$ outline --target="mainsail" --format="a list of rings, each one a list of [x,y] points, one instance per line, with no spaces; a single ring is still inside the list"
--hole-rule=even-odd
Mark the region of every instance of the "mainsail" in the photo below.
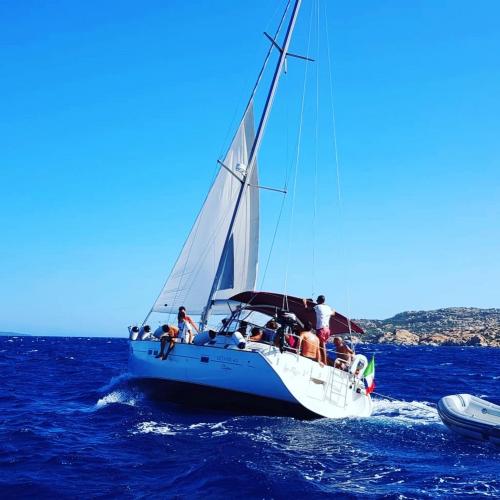
[[[216,287],[215,299],[224,299],[242,291],[254,289],[256,280],[258,257],[259,223],[259,197],[257,164],[255,164],[249,175],[245,176],[250,154],[255,140],[253,105],[251,100],[221,167],[170,275],[151,311],[158,312],[176,313],[179,306],[184,305],[191,314],[201,314],[207,303],[221,258],[223,266]],[[232,232],[224,249],[224,247],[241,186],[241,178],[246,184]]]

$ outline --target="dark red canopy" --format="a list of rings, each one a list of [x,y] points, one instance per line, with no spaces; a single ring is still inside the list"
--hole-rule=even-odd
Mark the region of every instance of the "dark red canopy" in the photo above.
[[[295,314],[303,323],[308,320],[315,324],[315,313],[313,308],[316,303],[307,299],[307,308],[304,307],[303,299],[276,293],[268,292],[247,291],[232,296],[229,300],[240,302],[249,306],[253,310],[270,315],[274,315],[278,309],[283,309]],[[364,333],[361,327],[349,320],[344,316],[337,312],[330,320],[330,330],[332,335],[349,333],[350,331],[355,332],[360,334]]]

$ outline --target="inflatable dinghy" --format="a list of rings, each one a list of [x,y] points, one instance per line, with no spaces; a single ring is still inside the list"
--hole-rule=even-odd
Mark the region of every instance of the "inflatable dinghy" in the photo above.
[[[494,404],[474,396],[467,394],[459,394],[443,397],[438,403],[438,410],[440,417],[445,425],[452,430],[464,436],[475,439],[485,441],[490,441],[500,446],[500,406]]]

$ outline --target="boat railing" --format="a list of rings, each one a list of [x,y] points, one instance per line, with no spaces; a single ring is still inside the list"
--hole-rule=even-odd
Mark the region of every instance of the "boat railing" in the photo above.
[[[343,407],[347,406],[347,399],[353,376],[349,372],[349,368],[350,362],[337,355],[335,347],[331,344],[327,344],[319,346],[321,363],[326,368],[331,368],[322,374],[318,370],[319,365],[313,358],[309,368],[309,380],[313,383],[317,383],[321,379],[324,389],[322,398],[329,400],[338,406]],[[278,348],[285,352],[295,356],[297,360],[304,358],[302,354],[302,348],[303,340],[298,334],[288,330],[283,332],[273,331],[267,328],[249,322],[245,322],[245,331],[239,330],[248,342],[251,337],[251,331],[255,328],[262,329],[264,334],[262,338],[257,341],[260,346],[268,346],[263,350],[271,355]],[[279,341],[280,335],[284,335],[280,345]]]
[[[321,353],[325,355],[319,357],[322,361],[326,360],[325,366],[326,365],[334,367],[346,372],[350,364],[348,361],[337,355],[335,348],[324,345],[319,347]],[[285,342],[283,346],[284,351],[295,354],[297,358],[303,357],[301,353],[302,341],[301,337],[294,333],[285,333]],[[274,347],[278,347],[276,340],[278,333],[276,331],[276,337],[271,340],[262,340],[256,341],[260,344],[268,345],[270,351]],[[249,340],[250,336],[247,336],[247,340]]]

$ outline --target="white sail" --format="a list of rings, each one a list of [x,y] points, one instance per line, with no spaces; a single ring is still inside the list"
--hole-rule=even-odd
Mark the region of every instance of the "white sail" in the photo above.
[[[255,139],[253,109],[253,103],[250,103],[226,156],[223,162],[226,168],[221,167],[172,271],[153,307],[153,312],[177,312],[179,306],[184,305],[190,314],[201,314],[206,305],[223,251],[226,238],[241,186],[240,179],[247,167],[250,153]],[[215,299],[227,298],[241,291],[254,289],[257,271],[259,230],[259,201],[257,164],[246,180],[243,196],[228,244],[223,257],[224,266],[217,287]]]

